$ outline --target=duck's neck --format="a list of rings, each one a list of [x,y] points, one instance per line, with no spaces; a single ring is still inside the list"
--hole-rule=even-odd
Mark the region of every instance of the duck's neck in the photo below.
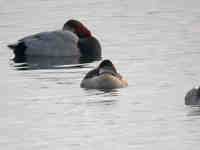
[[[87,38],[92,36],[90,32],[81,31],[77,33],[78,37],[81,38]]]
[[[75,31],[79,38],[84,38],[91,37],[92,36],[90,31],[85,27],[84,26],[80,26],[80,27],[75,30],[77,31]]]

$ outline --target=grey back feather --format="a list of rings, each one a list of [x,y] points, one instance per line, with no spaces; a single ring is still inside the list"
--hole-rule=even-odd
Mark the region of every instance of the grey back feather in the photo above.
[[[65,31],[59,30],[57,31],[43,32],[29,36],[26,37],[18,41],[20,42],[24,42],[27,48],[26,51],[26,55],[30,55],[32,56],[36,55],[51,56],[80,56],[80,54],[78,46],[78,37],[73,33],[69,31]]]

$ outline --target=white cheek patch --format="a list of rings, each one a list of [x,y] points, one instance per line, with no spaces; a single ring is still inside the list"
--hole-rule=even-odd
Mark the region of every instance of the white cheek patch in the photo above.
[[[197,91],[200,87],[199,86],[197,86],[194,87]]]
[[[100,69],[99,70],[99,74],[105,74],[106,73],[111,74],[115,74],[114,71],[110,70],[111,69],[102,68]]]

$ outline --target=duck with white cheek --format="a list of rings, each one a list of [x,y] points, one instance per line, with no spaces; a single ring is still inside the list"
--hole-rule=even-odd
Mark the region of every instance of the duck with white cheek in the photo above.
[[[100,58],[101,56],[101,46],[99,42],[83,24],[79,21],[71,19],[65,23],[62,29],[63,30],[58,30],[46,32],[43,32],[27,36],[19,40],[18,41],[17,43],[8,45],[9,48],[13,49],[13,51],[15,55],[15,57],[34,56],[77,56],[89,58]]]
[[[88,72],[84,78],[81,83],[81,87],[83,88],[92,89],[112,89],[125,87],[128,85],[127,81],[123,79],[123,78],[117,71],[115,67],[110,60],[103,60],[98,67]]]

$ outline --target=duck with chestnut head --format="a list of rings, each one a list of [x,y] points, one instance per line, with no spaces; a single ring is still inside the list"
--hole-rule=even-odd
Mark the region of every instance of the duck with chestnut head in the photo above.
[[[15,55],[15,57],[34,56],[77,56],[91,58],[100,58],[101,56],[101,46],[99,42],[91,33],[81,22],[77,20],[71,19],[65,23],[62,29],[63,30],[57,30],[53,31],[43,32],[27,36],[19,40],[18,41],[17,43],[8,45],[9,48],[13,49],[13,51]]]
[[[111,61],[107,59],[105,60],[103,60],[98,67],[88,72],[84,78],[81,83],[81,87],[89,89],[112,89],[126,87],[128,84],[126,80],[118,73],[115,67]]]

